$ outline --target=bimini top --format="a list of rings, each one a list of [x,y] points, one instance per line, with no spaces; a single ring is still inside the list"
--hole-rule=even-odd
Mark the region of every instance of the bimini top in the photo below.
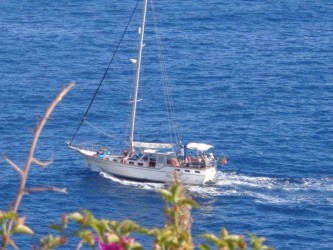
[[[186,147],[190,149],[195,150],[201,151],[203,152],[208,150],[214,147],[214,146],[202,143],[197,143],[191,142],[193,143],[189,143]]]

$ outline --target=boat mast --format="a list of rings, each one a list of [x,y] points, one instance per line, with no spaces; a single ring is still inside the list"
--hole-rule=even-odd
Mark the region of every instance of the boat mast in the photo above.
[[[145,23],[146,19],[147,5],[147,1],[149,0],[144,0],[143,4],[141,25],[139,28],[139,39],[138,54],[136,71],[134,84],[134,88],[133,103],[132,110],[131,123],[129,141],[130,148],[130,152],[133,153],[134,151],[133,141],[134,139],[134,134],[135,120],[137,104],[138,89],[140,74],[141,64],[142,52],[144,35]]]

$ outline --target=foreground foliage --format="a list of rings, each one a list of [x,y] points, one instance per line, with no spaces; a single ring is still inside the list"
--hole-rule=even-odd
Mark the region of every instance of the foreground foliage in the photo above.
[[[140,250],[144,247],[132,237],[130,233],[138,233],[150,236],[153,240],[153,250],[191,250],[197,248],[204,250],[214,249],[225,250],[243,250],[248,249],[246,239],[241,235],[232,235],[224,228],[222,228],[219,237],[212,234],[204,234],[200,236],[207,241],[201,244],[196,247],[192,241],[191,230],[192,220],[190,210],[194,207],[198,207],[198,204],[186,194],[186,191],[181,184],[177,183],[166,190],[159,190],[166,202],[165,214],[168,222],[161,228],[146,228],[130,220],[126,220],[119,222],[113,220],[103,219],[96,219],[88,210],[84,210],[63,215],[59,224],[49,226],[58,232],[57,236],[51,235],[41,238],[39,246],[34,246],[34,249],[55,249],[61,246],[67,245],[70,240],[76,240],[77,244],[76,249],[81,249],[82,246],[87,245],[93,249],[110,250]],[[2,250],[9,246],[17,248],[12,237],[18,233],[33,234],[33,231],[28,227],[24,225],[24,218],[19,218],[15,212],[12,211],[7,213],[3,212],[0,213],[0,222],[2,226],[0,233],[2,237]],[[251,249],[256,250],[268,250],[273,248],[263,245],[265,238],[259,238],[254,235],[250,235],[251,241]],[[5,230],[9,220],[13,220],[15,225],[11,231]]]
[[[165,225],[161,228],[146,228],[130,220],[125,220],[120,222],[106,219],[96,219],[90,211],[84,210],[63,215],[59,224],[50,225],[50,228],[56,230],[57,235],[49,235],[40,239],[39,245],[32,246],[33,249],[50,250],[67,245],[70,240],[76,239],[76,249],[80,249],[85,245],[89,245],[92,249],[111,250],[140,250],[144,247],[132,237],[131,233],[147,235],[153,239],[153,250],[191,250],[197,248],[204,250],[214,249],[223,250],[243,250],[247,249],[247,243],[244,236],[240,235],[232,235],[224,228],[222,228],[219,237],[212,234],[204,234],[200,236],[206,241],[196,247],[192,239],[191,228],[192,224],[191,209],[199,207],[197,203],[186,193],[186,189],[178,182],[175,176],[175,183],[167,189],[159,191],[166,203],[165,214],[167,221]],[[25,225],[25,217],[18,214],[18,209],[21,201],[24,195],[32,192],[47,191],[53,191],[66,192],[66,189],[62,189],[53,187],[41,188],[26,188],[26,184],[28,173],[32,164],[44,167],[52,162],[42,162],[34,158],[34,152],[42,129],[53,110],[63,97],[74,85],[73,83],[65,87],[59,94],[46,111],[45,115],[39,122],[34,132],[34,136],[24,168],[21,168],[8,158],[4,158],[20,175],[21,179],[15,201],[8,212],[4,211],[0,211],[0,237],[1,249],[6,249],[10,247],[18,249],[13,237],[18,234],[24,234],[33,235],[34,233],[32,229]],[[263,245],[264,238],[250,234],[250,245],[252,250],[269,250],[273,248]]]

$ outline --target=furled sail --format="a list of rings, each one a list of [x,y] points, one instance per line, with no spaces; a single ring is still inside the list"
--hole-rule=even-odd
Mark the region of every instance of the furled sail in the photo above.
[[[147,148],[154,149],[171,148],[172,148],[176,145],[169,143],[160,143],[144,142],[133,142],[133,145],[136,147]]]

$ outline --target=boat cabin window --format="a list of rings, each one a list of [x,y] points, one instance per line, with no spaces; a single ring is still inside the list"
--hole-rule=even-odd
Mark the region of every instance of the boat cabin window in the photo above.
[[[165,157],[162,156],[158,156],[157,159],[157,163],[160,164],[165,164]]]
[[[173,157],[169,156],[167,158],[167,164],[171,165],[171,160],[172,162]]]
[[[149,166],[151,167],[155,167],[156,165],[156,155],[152,154],[150,154],[149,157]]]
[[[149,161],[155,161],[156,163],[156,155],[152,154],[150,154],[149,157]]]
[[[148,161],[148,155],[144,155],[140,158],[144,161]]]

